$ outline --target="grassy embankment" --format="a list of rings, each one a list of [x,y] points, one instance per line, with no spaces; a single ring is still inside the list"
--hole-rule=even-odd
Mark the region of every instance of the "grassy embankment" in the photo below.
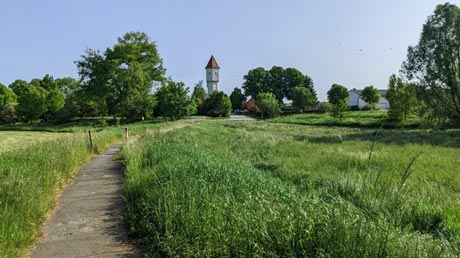
[[[143,142],[123,153],[127,164],[127,208],[126,220],[132,234],[139,237],[147,255],[161,257],[386,257],[458,257],[460,244],[460,174],[459,164],[460,130],[437,132],[422,130],[383,130],[375,136],[375,130],[359,128],[290,125],[261,122],[241,123],[223,122],[208,122],[160,135],[148,134]]]
[[[59,189],[69,182],[77,168],[87,160],[91,152],[87,132],[89,128],[74,124],[66,126],[55,127],[28,125],[12,127],[8,126],[0,126],[0,253],[0,257],[16,257],[36,238],[46,215],[54,205],[56,195]],[[123,137],[123,127],[94,128],[94,152],[101,150],[107,145]],[[142,132],[151,127],[155,128],[160,125],[137,124],[129,126],[131,134],[136,134]],[[16,128],[27,130],[44,130],[49,131],[62,130],[66,133],[33,132],[17,131],[1,131]]]
[[[358,111],[348,112],[341,122],[336,118],[333,117],[329,114],[303,114],[284,116],[267,120],[270,122],[306,125],[329,126],[337,126],[360,127],[377,128],[382,126],[385,128],[416,128],[420,126],[420,118],[414,115],[409,115],[407,123],[399,123],[388,119],[387,110],[376,110],[374,111]]]

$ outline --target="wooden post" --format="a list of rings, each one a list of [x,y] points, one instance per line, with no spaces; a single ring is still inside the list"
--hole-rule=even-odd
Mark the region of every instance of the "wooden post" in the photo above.
[[[128,131],[128,127],[125,127],[125,138],[127,144],[128,142],[129,135]]]
[[[90,143],[91,151],[94,149],[93,146],[93,140],[91,131],[88,131]]]

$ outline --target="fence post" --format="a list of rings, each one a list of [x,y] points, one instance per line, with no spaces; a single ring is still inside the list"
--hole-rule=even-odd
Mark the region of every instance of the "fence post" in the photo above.
[[[127,144],[128,142],[129,135],[128,131],[128,127],[125,127],[125,140]]]
[[[90,143],[91,151],[94,149],[93,142],[92,134],[90,130],[88,131]]]

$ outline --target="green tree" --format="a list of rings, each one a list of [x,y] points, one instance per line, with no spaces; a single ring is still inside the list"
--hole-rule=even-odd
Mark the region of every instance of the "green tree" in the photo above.
[[[303,87],[304,85],[305,76],[298,70],[294,68],[286,68],[285,71],[285,79],[284,77],[285,83],[283,89],[284,96],[287,98],[292,100],[292,95],[291,97],[292,89],[298,87]]]
[[[268,86],[266,82],[267,73],[268,73],[264,68],[260,67],[254,69],[249,71],[248,74],[243,77],[245,81],[244,82],[242,88],[244,89],[246,97],[247,96],[251,96],[252,98],[256,98],[258,94],[262,93],[263,92],[270,92],[270,88]]]
[[[48,108],[47,102],[47,98],[48,92],[44,89],[40,87],[36,87],[30,84],[28,84],[21,88],[21,93],[18,97],[18,104],[16,110],[18,115],[23,121],[27,122],[31,122],[38,119],[47,112]]]
[[[232,107],[233,110],[237,110],[241,109],[242,105],[243,102],[246,101],[246,97],[245,96],[242,92],[240,88],[236,87],[235,87],[230,96]]]
[[[327,91],[328,101],[332,104],[332,108],[331,115],[334,117],[339,118],[340,123],[348,110],[350,108],[348,107],[349,93],[347,88],[341,85],[335,84],[334,83],[328,92]]]
[[[59,78],[55,80],[56,84],[59,89],[63,94],[66,99],[67,99],[71,96],[77,92],[81,89],[81,85],[79,81],[78,80],[71,77],[65,77],[63,78]]]
[[[162,83],[162,85],[155,94],[155,98],[157,103],[156,110],[156,114],[163,117],[175,120],[182,118],[187,115],[188,108],[190,100],[188,95],[189,89],[184,86],[186,85],[182,82],[175,82],[169,79]]]
[[[215,91],[206,99],[205,106],[205,111],[207,116],[216,117],[226,117],[230,116],[231,110],[232,110],[230,98],[223,92],[221,91]]]
[[[286,94],[285,95],[286,81],[286,71],[284,68],[277,66],[273,66],[268,72],[267,70],[264,80],[266,85],[264,91],[261,92],[270,92],[274,94],[277,99],[279,103],[283,103],[283,99],[285,98]]]
[[[165,71],[155,43],[144,33],[140,32],[128,32],[123,36],[118,38],[117,43],[111,48],[107,48],[104,54],[90,49],[83,55],[81,60],[77,61],[77,65],[83,86],[84,92],[94,101],[98,104],[98,109],[105,110],[112,115],[117,115],[133,119],[143,116],[147,117],[151,114],[146,113],[153,109],[151,93],[154,81],[163,81]]]
[[[390,106],[388,114],[390,119],[398,121],[402,121],[407,122],[407,115],[415,113],[418,109],[418,102],[416,94],[416,87],[414,84],[404,83],[400,77],[399,79],[396,75],[392,75],[389,80],[389,88],[387,94],[388,101]]]
[[[196,113],[200,114],[201,115],[205,115],[204,109],[204,105],[205,101],[208,97],[207,93],[203,87],[203,81],[199,81],[195,86],[193,91],[192,94],[192,104],[191,111],[193,111],[193,109],[196,109]],[[193,112],[190,113],[193,114]]]
[[[373,109],[375,109],[375,105],[379,102],[381,97],[380,94],[377,89],[373,86],[366,86],[361,93],[361,98]]]
[[[13,92],[16,96],[22,95],[23,92],[30,86],[28,82],[23,80],[15,80],[14,82],[9,85],[9,87]]]
[[[294,108],[299,109],[301,112],[311,107],[316,104],[316,99],[308,88],[302,87],[294,87],[291,91],[292,104]]]
[[[436,101],[430,101],[426,103],[433,110],[443,110],[443,112],[435,112],[439,116],[444,116],[458,126],[460,126],[460,71],[459,67],[460,59],[460,9],[455,5],[447,3],[442,5],[438,5],[433,14],[429,17],[424,25],[418,45],[408,48],[407,60],[403,64],[403,72],[409,81],[414,83],[421,88],[424,94],[436,99]]]
[[[17,103],[10,102],[10,103],[5,104],[2,109],[0,115],[0,119],[6,123],[11,124],[18,122],[18,118],[16,112]]]
[[[3,106],[9,103],[16,102],[16,95],[9,89],[4,85],[2,84],[0,84],[0,109],[4,107]]]
[[[279,104],[274,94],[272,93],[261,93],[257,96],[256,100],[256,104],[261,114],[261,118],[267,118],[276,117],[280,115],[281,111]]]

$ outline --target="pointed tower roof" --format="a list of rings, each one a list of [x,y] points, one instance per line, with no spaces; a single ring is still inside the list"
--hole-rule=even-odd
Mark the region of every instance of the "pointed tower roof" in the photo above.
[[[204,68],[206,69],[211,68],[216,69],[220,69],[220,68],[215,59],[213,55],[212,55],[206,67]]]

